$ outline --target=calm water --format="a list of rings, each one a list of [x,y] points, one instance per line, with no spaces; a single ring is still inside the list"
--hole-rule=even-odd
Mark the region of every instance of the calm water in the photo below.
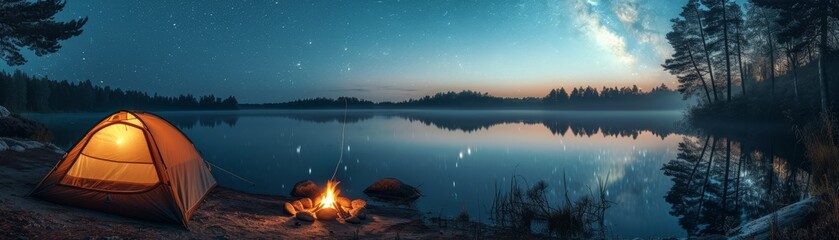
[[[609,175],[608,199],[616,203],[607,211],[606,220],[610,235],[625,237],[680,236],[714,232],[764,214],[774,208],[804,197],[808,175],[786,159],[796,159],[801,153],[797,151],[790,136],[732,126],[744,132],[729,137],[734,130],[708,131],[681,127],[682,112],[590,112],[496,111],[350,110],[346,122],[344,156],[337,175],[343,195],[358,198],[363,197],[363,189],[380,178],[395,177],[420,188],[424,195],[414,207],[434,215],[455,216],[465,208],[473,218],[487,221],[496,183],[506,187],[512,175],[522,175],[530,184],[543,179],[549,184],[550,197],[557,199],[563,195],[562,179],[565,174],[573,199],[589,192],[589,188],[596,188],[598,179]],[[245,110],[229,112],[163,112],[157,113],[182,129],[193,141],[205,160],[257,183],[254,187],[221,171],[212,172],[222,186],[262,194],[287,195],[295,182],[308,179],[322,184],[330,177],[339,157],[343,111],[302,111]],[[107,113],[97,114],[29,114],[33,118],[45,122],[54,132],[56,144],[67,149]]]

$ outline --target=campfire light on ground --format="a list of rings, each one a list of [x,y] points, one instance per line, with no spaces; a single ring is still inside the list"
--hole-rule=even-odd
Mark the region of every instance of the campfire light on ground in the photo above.
[[[309,198],[304,198],[288,203],[284,204],[285,210],[299,220],[311,222],[317,220],[337,220],[340,222],[355,223],[359,223],[366,218],[366,201],[358,199],[352,201],[346,198],[339,196],[340,190],[336,189],[339,182],[331,180],[327,182],[326,187],[319,198],[316,202]]]

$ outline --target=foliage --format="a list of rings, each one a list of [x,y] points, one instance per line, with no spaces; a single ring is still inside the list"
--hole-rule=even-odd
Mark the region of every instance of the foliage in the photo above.
[[[508,230],[532,233],[534,224],[546,224],[544,229],[549,236],[563,239],[574,238],[590,238],[597,234],[601,237],[605,237],[605,211],[611,206],[611,202],[606,199],[606,186],[609,176],[604,179],[598,179],[598,190],[597,195],[591,191],[589,196],[584,196],[573,203],[568,196],[567,182],[565,185],[565,202],[562,206],[552,207],[546,195],[548,187],[547,183],[541,180],[528,188],[519,185],[519,179],[524,180],[521,176],[512,176],[509,190],[503,191],[496,186],[496,192],[492,208],[491,216],[496,226]],[[564,181],[568,178],[563,177]]]
[[[129,90],[125,91],[117,88],[94,86],[89,80],[77,83],[71,83],[67,81],[56,82],[45,77],[41,78],[27,75],[20,71],[16,71],[11,74],[0,72],[0,104],[15,112],[48,112],[111,111],[128,108],[150,110],[187,110],[210,109],[238,109],[238,102],[233,96],[223,99],[210,95],[196,97],[190,94],[173,97],[166,97],[155,94],[151,96],[144,92]]]
[[[42,0],[38,1],[18,0],[2,0],[0,4],[0,36],[0,56],[9,66],[21,65],[27,62],[20,52],[20,48],[26,48],[34,52],[37,56],[41,56],[58,51],[60,48],[59,41],[80,35],[82,32],[81,28],[86,24],[87,18],[81,18],[67,22],[59,22],[54,20],[54,16],[64,8],[65,2],[57,0]]]
[[[680,99],[680,95],[662,84],[648,92],[641,91],[637,86],[617,88],[604,87],[599,91],[591,86],[574,88],[569,95],[564,88],[551,90],[544,98],[507,98],[494,96],[484,93],[466,90],[459,92],[450,91],[437,93],[431,96],[427,96],[417,99],[411,99],[399,102],[385,102],[375,103],[371,101],[350,97],[340,97],[336,99],[324,98],[317,98],[297,100],[281,103],[271,103],[248,106],[259,108],[308,109],[345,108],[448,108],[518,108],[570,110],[579,109],[618,109],[623,110],[646,109],[682,109],[686,105]]]

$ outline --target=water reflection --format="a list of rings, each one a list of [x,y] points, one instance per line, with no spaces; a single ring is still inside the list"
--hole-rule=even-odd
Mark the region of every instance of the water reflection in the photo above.
[[[672,205],[671,214],[679,218],[679,224],[691,235],[723,234],[745,222],[760,217],[791,203],[798,201],[806,197],[809,186],[809,173],[803,170],[800,159],[804,159],[796,149],[800,148],[788,131],[779,131],[775,128],[758,128],[750,127],[740,131],[729,131],[730,135],[707,135],[700,137],[685,137],[678,147],[679,152],[677,158],[665,164],[662,170],[674,183],[665,197],[666,201]],[[722,132],[716,129],[715,134]]]
[[[493,126],[507,124],[540,124],[545,126],[554,134],[564,135],[569,133],[578,136],[590,136],[599,133],[609,136],[631,137],[636,138],[640,132],[647,131],[662,138],[678,132],[679,128],[674,123],[681,118],[681,112],[669,111],[596,111],[591,112],[579,111],[531,111],[527,110],[485,111],[429,110],[351,110],[346,113],[346,122],[353,123],[369,120],[375,117],[400,118],[447,130],[456,131],[471,132],[488,129]],[[246,111],[239,115],[278,116],[296,120],[319,123],[333,122],[344,122],[344,112],[331,110],[312,110],[308,111],[282,111],[262,112]]]

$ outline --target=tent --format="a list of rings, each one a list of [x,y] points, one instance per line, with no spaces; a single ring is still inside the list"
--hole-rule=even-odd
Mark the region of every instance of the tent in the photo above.
[[[162,118],[151,113],[136,111],[119,111],[107,117],[92,128],[57,164],[54,168],[36,187],[30,195],[34,197],[61,204],[91,209],[146,220],[179,223],[185,226],[194,211],[209,191],[217,185],[206,164],[189,139],[177,128]]]

